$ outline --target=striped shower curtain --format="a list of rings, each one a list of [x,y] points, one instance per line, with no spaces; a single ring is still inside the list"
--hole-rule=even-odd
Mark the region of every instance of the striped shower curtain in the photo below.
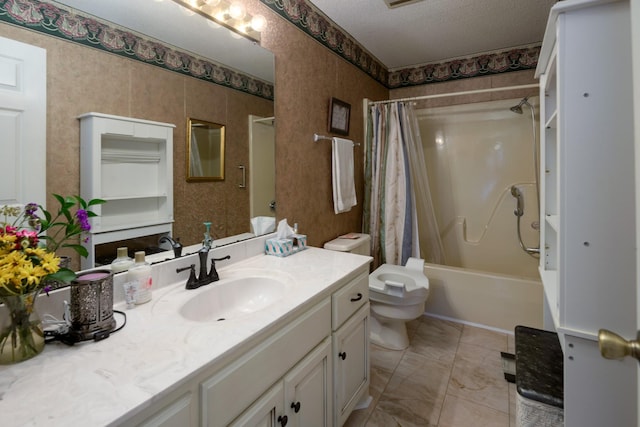
[[[444,254],[432,205],[421,139],[412,103],[392,102],[370,105],[367,120],[367,129],[365,153],[365,173],[364,232],[370,234],[372,241],[371,253],[374,258],[374,267],[384,263],[404,265],[409,257],[422,258],[429,262],[444,263]]]

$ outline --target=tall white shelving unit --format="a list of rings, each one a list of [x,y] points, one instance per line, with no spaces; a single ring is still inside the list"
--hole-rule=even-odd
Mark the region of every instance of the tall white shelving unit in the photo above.
[[[82,269],[93,268],[95,261],[95,245],[157,234],[171,234],[173,218],[173,129],[175,125],[91,112],[79,116],[81,132],[81,196],[86,200],[97,198],[106,200],[107,204],[97,205],[92,209],[100,216],[91,219],[91,229],[87,243],[89,256],[82,260]]]
[[[540,271],[545,293],[545,327],[558,333],[564,355],[565,426],[636,425],[636,382],[634,361],[612,362],[600,357],[597,340],[599,329],[606,328],[626,336],[635,336],[635,209],[632,77],[631,70],[631,38],[628,0],[566,0],[556,4],[551,11],[536,73],[541,84],[541,213],[542,217]]]

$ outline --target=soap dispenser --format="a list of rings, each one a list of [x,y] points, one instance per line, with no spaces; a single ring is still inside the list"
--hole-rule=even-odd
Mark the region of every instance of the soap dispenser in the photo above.
[[[111,264],[111,269],[113,273],[116,273],[126,271],[134,265],[134,260],[128,256],[128,251],[127,247],[118,247],[117,250],[117,256],[115,260]]]
[[[143,304],[151,300],[152,295],[151,291],[152,283],[152,270],[150,265],[145,260],[145,251],[139,251],[135,253],[135,264],[128,270],[127,277],[127,281],[135,283],[136,290],[134,298],[134,303],[138,305]]]

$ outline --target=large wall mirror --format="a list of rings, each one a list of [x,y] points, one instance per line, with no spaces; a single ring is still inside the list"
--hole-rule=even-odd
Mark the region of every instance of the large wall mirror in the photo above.
[[[185,165],[185,152],[181,151],[174,158],[174,174],[174,183],[179,181],[189,189],[184,189],[177,183],[174,192],[174,234],[186,245],[198,243],[202,240],[202,221],[213,220],[213,229],[223,221],[227,221],[225,230],[215,229],[217,239],[251,233],[251,218],[257,216],[275,216],[275,212],[268,207],[274,196],[270,196],[268,203],[258,201],[251,204],[265,208],[263,213],[248,206],[241,210],[237,208],[238,198],[249,199],[249,191],[238,187],[241,177],[239,165],[247,166],[247,176],[251,177],[251,166],[249,162],[251,113],[266,117],[272,116],[276,108],[272,101],[239,92],[240,96],[251,98],[233,102],[242,108],[228,108],[224,118],[215,115],[216,109],[211,107],[194,110],[185,108],[184,116],[169,121],[181,129],[188,117],[197,118],[199,122],[223,123],[224,127],[219,129],[221,139],[219,162],[214,162],[219,169],[206,173],[201,177],[175,165]],[[275,80],[274,54],[248,39],[239,38],[228,29],[210,25],[210,21],[199,15],[187,14],[174,1],[140,0],[57,0],[56,2],[191,53],[272,84]],[[193,203],[191,191],[201,193],[213,188],[216,193],[215,202],[206,207],[201,203]],[[221,200],[230,200],[236,204],[231,210],[234,215],[213,215],[199,211],[215,206],[222,211]],[[184,95],[184,87],[175,88],[172,73],[160,73],[166,75],[166,91],[175,90],[182,91],[175,96],[171,93],[166,93],[162,96],[167,99],[181,99]],[[183,134],[176,130],[174,141],[174,150],[178,143],[183,147],[189,125]],[[222,179],[225,180],[208,183],[191,184],[184,181]],[[217,98],[211,97],[204,101],[211,104],[218,102]],[[137,111],[136,116],[144,119],[144,112]],[[193,230],[185,230],[185,224],[193,225]],[[247,154],[237,154],[240,146]],[[255,103],[262,106],[260,111],[256,111]],[[219,92],[230,91],[234,89],[223,88]],[[271,108],[263,108],[266,102]],[[157,244],[157,240],[149,244]],[[227,97],[236,95],[221,95]]]
[[[208,181],[219,181],[224,180],[225,146],[225,126],[223,125],[193,118],[188,118],[187,121],[186,151],[187,155],[187,174],[186,179],[189,182]]]

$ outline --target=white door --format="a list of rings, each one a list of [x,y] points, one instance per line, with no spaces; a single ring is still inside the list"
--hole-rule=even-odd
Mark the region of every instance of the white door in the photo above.
[[[636,223],[636,297],[637,301],[636,312],[637,330],[640,331],[640,0],[631,0],[630,5],[631,13],[633,76],[634,106],[635,161]],[[640,427],[640,364],[636,364],[636,374],[638,378],[638,401],[636,406],[637,416],[637,426]]]
[[[275,217],[275,211],[270,207],[275,198],[275,121],[271,118],[267,118],[249,115],[250,135],[250,142],[249,146],[250,156],[249,179],[250,203],[250,214],[251,218],[260,216]]]
[[[636,327],[639,335],[635,337],[620,337],[630,342],[636,340],[635,345],[640,344],[640,0],[630,0],[631,12],[632,47],[633,69],[633,93],[634,103],[635,175],[636,243]],[[636,349],[627,348],[628,352],[633,352],[638,360],[635,366],[637,381],[636,425],[640,427],[640,352]],[[600,346],[601,352],[608,351],[618,354],[623,350],[619,347],[613,346],[603,349],[603,343],[602,334],[600,334]],[[611,395],[618,399],[626,398],[615,390],[610,390]]]
[[[4,38],[0,38],[0,127],[2,134],[0,141],[0,148],[3,158],[3,165],[0,169],[0,205],[33,202],[44,205],[46,201],[46,51],[41,48]]]

